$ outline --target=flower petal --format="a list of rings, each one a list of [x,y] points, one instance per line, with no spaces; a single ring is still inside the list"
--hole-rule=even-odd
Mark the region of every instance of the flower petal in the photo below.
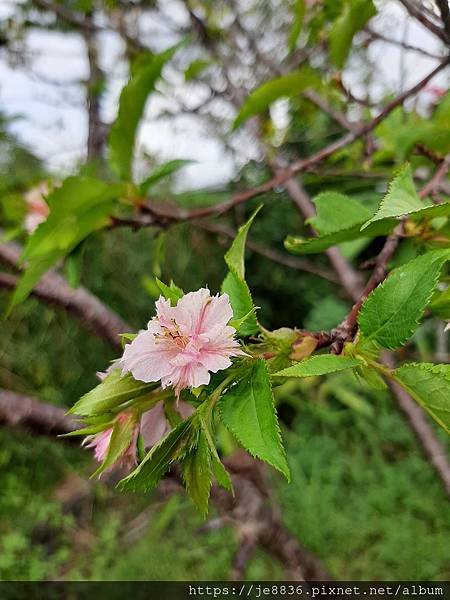
[[[149,330],[145,330],[140,332],[137,336],[131,343],[126,345],[120,364],[123,373],[130,371],[135,379],[146,382],[154,382],[169,374],[172,368],[169,363],[171,359],[175,358],[180,351],[175,345],[171,343],[170,339],[158,338]]]
[[[185,335],[191,335],[199,333],[199,328],[202,322],[204,313],[211,300],[210,291],[204,287],[194,292],[190,292],[186,294],[179,300],[175,309],[176,311],[176,322],[180,327],[180,331]]]
[[[166,434],[170,428],[165,415],[163,402],[161,401],[156,404],[152,409],[143,413],[141,420],[140,432],[144,441],[144,447],[148,448],[158,443]]]
[[[213,328],[225,326],[233,316],[233,313],[228,294],[223,294],[221,295],[213,296],[208,304],[205,308],[199,331],[199,333],[207,333]],[[233,334],[235,333],[235,329],[231,328]]]

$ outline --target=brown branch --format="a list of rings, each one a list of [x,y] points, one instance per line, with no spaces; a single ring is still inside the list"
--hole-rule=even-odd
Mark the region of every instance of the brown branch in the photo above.
[[[7,390],[0,389],[0,423],[11,427],[29,430],[35,433],[54,436],[69,433],[79,428],[79,424],[72,417],[68,416],[63,408],[49,404],[44,403],[34,398],[23,396]]]
[[[101,89],[104,75],[99,66],[96,31],[89,27],[87,30],[83,30],[82,34],[85,44],[89,68],[89,76],[86,85],[86,97],[88,117],[87,159],[88,162],[95,160],[99,160],[101,157],[107,131],[106,125],[102,122],[100,114],[101,94]],[[92,16],[90,15],[84,20],[92,24]]]
[[[82,32],[89,32],[93,33],[100,32],[111,29],[113,31],[115,31],[114,27],[105,27],[98,25],[91,19],[86,19],[84,13],[78,15],[76,11],[73,11],[68,8],[62,3],[54,3],[49,0],[32,0],[33,4],[39,8],[45,10],[54,14],[62,21],[67,23]],[[120,34],[125,40],[129,46],[137,50],[148,50],[149,48],[142,44],[139,40],[128,35],[126,31],[122,30],[121,29]]]
[[[84,18],[84,14],[79,15],[75,12],[69,9],[62,4],[58,3],[53,3],[48,0],[32,0],[33,4],[39,8],[52,13],[65,22],[80,30],[88,31],[100,31],[104,29],[95,24],[92,20]]]
[[[290,268],[307,272],[321,277],[333,283],[338,283],[338,279],[333,272],[309,261],[285,254],[273,249],[253,241],[247,238],[246,247],[258,254],[265,257],[274,262]],[[206,231],[217,234],[224,235],[230,239],[234,239],[236,235],[236,231],[232,228],[225,225],[208,221],[193,221],[194,225]]]
[[[83,287],[71,288],[62,276],[51,270],[43,276],[33,289],[32,294],[46,303],[63,309],[77,319],[85,326],[110,344],[116,350],[121,350],[120,334],[132,330],[131,326],[122,320],[119,316],[106,306],[96,297]],[[17,245],[10,243],[0,244],[0,262],[17,269],[19,259],[21,252]],[[0,287],[8,289],[14,289],[19,279],[7,273],[2,273],[0,279]]]
[[[443,42],[447,44],[448,40],[446,31],[441,27],[430,20],[422,9],[423,8],[414,1],[416,0],[400,0],[401,4],[405,7],[409,14],[417,20],[426,28],[435,35],[440,38]]]
[[[447,40],[450,41],[450,10],[448,0],[436,0],[436,3],[438,6],[445,31],[447,35]]]
[[[430,181],[425,185],[420,194],[422,198],[432,195],[439,190],[442,181],[447,174],[450,168],[450,153],[442,159],[439,167]]]
[[[438,54],[432,53],[420,47],[409,44],[403,41],[390,38],[386,36],[381,33],[374,30],[370,27],[366,26],[365,30],[368,34],[371,40],[379,40],[385,42],[389,44],[398,46],[406,50],[416,52],[421,54],[429,58],[435,59],[442,60],[443,56]]]
[[[129,225],[137,229],[148,226],[167,226],[174,222],[187,221],[212,216],[217,216],[226,212],[238,205],[246,202],[270,191],[277,187],[283,186],[296,175],[314,166],[328,158],[341,149],[374,130],[394,109],[401,105],[409,98],[422,89],[435,75],[448,66],[450,58],[448,58],[436,67],[426,76],[416,84],[385,105],[378,115],[365,124],[359,125],[357,129],[351,131],[307,158],[297,160],[287,167],[279,170],[275,176],[259,186],[234,194],[229,200],[211,206],[189,211],[179,209],[167,210],[152,204],[141,205],[141,209],[149,216],[147,218],[137,217],[126,219],[115,219],[112,226]]]

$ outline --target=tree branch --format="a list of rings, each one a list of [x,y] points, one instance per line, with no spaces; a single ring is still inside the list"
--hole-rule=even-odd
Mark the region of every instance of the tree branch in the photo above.
[[[447,34],[445,30],[436,24],[427,17],[425,13],[417,3],[413,0],[400,0],[401,4],[405,7],[409,14],[421,23],[421,24],[435,35],[441,39],[444,43],[448,44]]]
[[[63,408],[49,404],[44,403],[34,398],[23,396],[7,390],[0,389],[0,423],[11,427],[25,429],[35,433],[54,436],[69,433],[79,428],[79,424],[72,417],[68,416]]]
[[[83,287],[71,288],[62,276],[52,270],[44,275],[34,288],[31,294],[48,304],[63,309],[77,319],[86,327],[98,335],[107,342],[116,350],[121,350],[121,344],[119,334],[132,330],[131,326],[122,320],[119,316],[106,306],[96,297]],[[0,244],[0,262],[17,269],[21,252],[18,246],[12,243]],[[7,289],[14,289],[18,281],[16,276],[3,272],[0,276],[0,287]]]

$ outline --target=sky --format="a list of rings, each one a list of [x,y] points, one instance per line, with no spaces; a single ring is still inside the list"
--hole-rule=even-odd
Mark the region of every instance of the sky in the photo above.
[[[0,110],[15,119],[11,126],[13,132],[56,173],[69,173],[84,157],[87,133],[87,117],[84,105],[84,92],[77,81],[87,77],[88,65],[83,41],[78,35],[36,30],[28,34],[25,43],[28,66],[9,63],[4,50],[0,50]],[[186,168],[177,183],[180,188],[216,187],[224,184],[235,176],[237,167],[234,155],[228,151],[220,140],[212,136],[201,120],[188,116],[182,116],[174,120],[162,117],[162,112],[174,105],[174,98],[153,95],[147,106],[144,122],[139,131],[138,148],[158,157],[160,162],[174,158],[192,158],[197,162]],[[391,44],[376,42],[371,47],[371,58],[379,70],[378,84],[371,84],[370,92],[376,96],[388,85],[397,92],[414,84],[433,68],[437,61],[411,51],[406,52]],[[371,26],[388,37],[426,48],[429,52],[442,52],[441,44],[419,24],[407,18],[398,2],[382,1],[377,2],[381,10]],[[127,78],[127,67],[121,59],[122,45],[117,36],[110,31],[100,35],[100,64],[110,75],[102,106],[102,116],[106,123],[114,120],[120,90]],[[358,96],[366,91],[351,61],[342,78]],[[159,32],[157,39],[162,48],[170,45],[170,31],[163,22],[144,23],[141,28]],[[201,99],[194,87],[179,83],[179,94],[194,105]],[[0,5],[0,20],[9,17],[20,0],[1,0]],[[258,155],[253,144],[241,144],[239,160],[243,162]],[[432,83],[447,88],[448,75],[441,73]],[[273,109],[277,120],[283,121],[283,102]],[[177,22],[184,17],[175,10],[171,15]],[[430,102],[426,92],[419,98],[422,103]]]

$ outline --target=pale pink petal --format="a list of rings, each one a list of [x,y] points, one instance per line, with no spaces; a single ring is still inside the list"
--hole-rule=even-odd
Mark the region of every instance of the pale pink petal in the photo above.
[[[96,372],[96,375],[99,380],[102,381],[110,374],[113,370],[121,368],[120,365],[120,359],[117,359],[112,361],[105,371],[100,371]]]
[[[184,419],[185,419],[192,415],[195,411],[194,407],[191,405],[183,401],[179,400],[177,404],[176,409],[182,417]]]
[[[190,292],[186,294],[179,300],[175,309],[176,311],[176,321],[183,333],[190,334],[199,333],[198,328],[202,321],[204,312],[211,299],[209,290],[205,288],[202,288],[194,292]]]
[[[236,332],[234,328],[227,325],[232,317],[232,311],[228,296],[224,294],[211,297],[209,289],[203,288],[194,292],[188,293],[179,300],[176,307],[172,307],[168,301],[160,297],[156,303],[157,314],[148,324],[147,331],[141,331],[132,343],[126,346],[120,365],[124,373],[130,370],[134,378],[147,382],[160,381],[163,388],[173,386],[178,397],[183,388],[194,388],[210,383],[210,373],[228,368],[231,364],[231,357],[245,355],[234,336]]]
[[[102,432],[93,436],[90,436],[85,439],[86,447],[94,449],[94,456],[98,462],[103,462],[106,457],[109,447],[111,436],[112,436],[113,428],[108,428]]]
[[[210,374],[207,369],[200,364],[192,365],[183,368],[187,370],[184,376],[186,377],[189,383],[186,387],[197,388],[203,385],[207,385],[210,380]]]
[[[158,443],[166,434],[171,429],[164,413],[164,408],[162,400],[156,404],[153,408],[143,414],[141,420],[140,432],[144,441],[144,447],[148,448]]]
[[[120,363],[123,373],[130,371],[135,379],[146,382],[153,382],[159,380],[171,372],[170,360],[176,357],[179,351],[171,342],[157,337],[150,330],[146,330],[140,332],[134,340],[126,346]]]
[[[209,371],[215,373],[221,370],[227,369],[232,363],[229,357],[223,354],[213,352],[209,352],[203,351],[199,359],[199,363]]]
[[[46,220],[46,217],[38,213],[33,212],[29,212],[25,217],[24,226],[26,231],[31,234],[35,231],[40,224]]]
[[[211,329],[227,325],[227,324],[233,316],[233,313],[228,294],[223,294],[219,296],[213,296],[205,308],[201,324],[200,323],[199,333],[208,333]],[[235,333],[235,329],[231,328],[233,334]]]
[[[174,320],[176,319],[177,313],[176,308],[172,307],[169,301],[162,296],[155,302],[158,323],[162,326],[168,328],[172,328],[174,325]]]

